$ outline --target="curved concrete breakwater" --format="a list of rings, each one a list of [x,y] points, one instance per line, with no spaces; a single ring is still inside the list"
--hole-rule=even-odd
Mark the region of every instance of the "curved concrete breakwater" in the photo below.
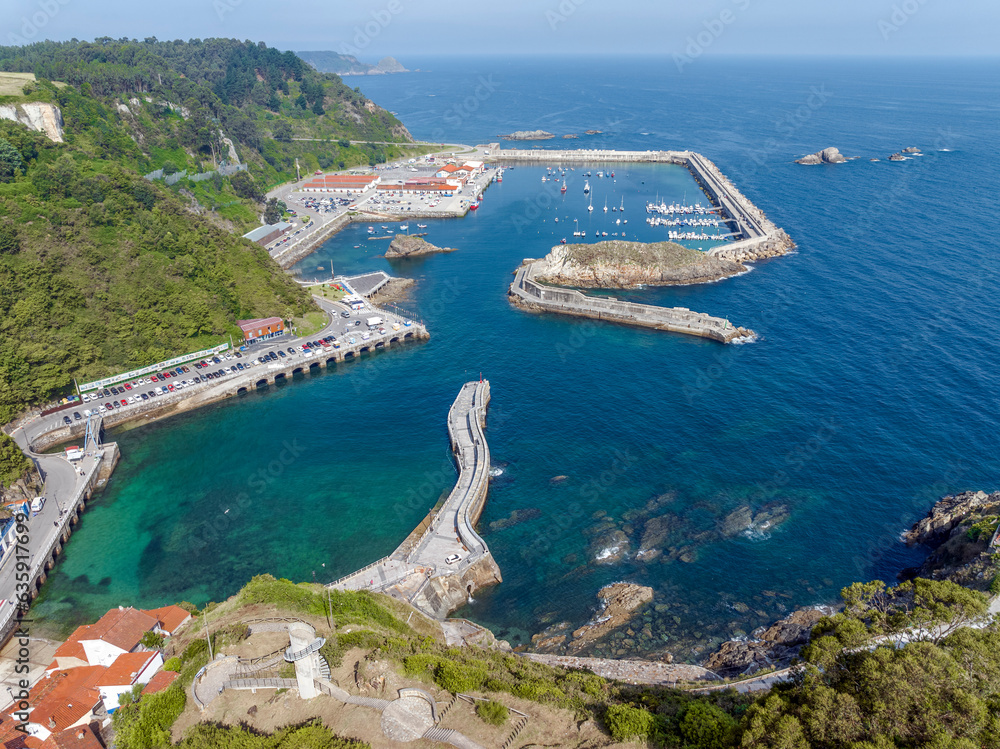
[[[486,544],[474,528],[484,506],[488,490],[490,455],[483,431],[490,394],[489,381],[465,383],[448,413],[448,431],[460,473],[456,485],[442,506],[428,516],[393,553],[332,583],[329,587],[341,590],[367,590],[385,593],[408,602],[419,610],[437,619],[442,619],[466,602],[476,589],[503,581],[501,573]]]
[[[588,296],[577,290],[558,288],[542,285],[534,280],[535,262],[528,262],[515,272],[515,278],[509,289],[509,299],[516,306],[529,311],[545,311],[604,320],[709,338],[724,343],[751,341],[755,335],[753,331],[732,325],[728,320],[678,307],[670,308],[624,301],[609,297]]]
[[[574,162],[668,163],[683,166],[689,170],[714,205],[719,208],[741,240],[707,251],[712,255],[739,262],[778,256],[791,251],[796,246],[784,230],[774,225],[761,210],[742,194],[714,163],[700,154],[692,151],[634,151],[592,150],[500,149],[498,144],[490,144],[488,153],[491,159],[501,162]]]

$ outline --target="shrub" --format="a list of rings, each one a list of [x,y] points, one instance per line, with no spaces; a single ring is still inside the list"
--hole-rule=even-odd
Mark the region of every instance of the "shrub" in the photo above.
[[[141,644],[149,650],[158,650],[162,648],[164,643],[165,637],[164,635],[151,631],[147,631],[140,640]]]
[[[442,660],[435,670],[435,682],[442,688],[452,693],[474,691],[480,689],[488,676],[485,668],[456,662],[448,660]]]
[[[508,710],[506,706],[499,702],[491,700],[481,701],[476,703],[476,714],[486,723],[493,726],[501,726],[508,720]]]
[[[175,656],[168,659],[163,666],[163,671],[180,672],[182,668],[183,664],[182,660],[178,657]]]
[[[654,716],[646,710],[626,705],[610,705],[607,710],[605,716],[605,722],[613,738],[620,741],[636,738],[647,738],[652,734],[655,723]]]
[[[185,694],[183,688],[175,682],[165,691],[143,696],[138,703],[123,706],[115,711],[112,721],[116,732],[116,748],[121,749],[151,749],[155,747],[169,747],[171,743],[170,736],[170,728],[185,707]]]
[[[717,706],[703,702],[695,702],[690,705],[680,723],[680,731],[685,740],[690,746],[702,749],[711,749],[725,744],[728,737],[734,729],[736,724],[734,720]]]

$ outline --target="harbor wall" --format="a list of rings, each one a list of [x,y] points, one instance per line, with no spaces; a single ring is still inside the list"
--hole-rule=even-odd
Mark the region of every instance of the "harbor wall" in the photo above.
[[[558,288],[543,285],[533,280],[534,264],[530,263],[518,269],[509,291],[509,300],[517,306],[530,311],[544,311],[610,321],[707,338],[725,343],[749,339],[754,336],[753,331],[732,325],[726,320],[680,307],[670,308],[636,303],[609,298],[588,296],[577,290]]]

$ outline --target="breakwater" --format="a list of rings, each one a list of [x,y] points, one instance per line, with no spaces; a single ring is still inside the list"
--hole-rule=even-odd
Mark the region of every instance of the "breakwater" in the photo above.
[[[457,483],[441,507],[434,510],[392,554],[330,584],[334,589],[378,591],[406,601],[425,614],[441,620],[466,602],[476,589],[501,582],[501,573],[486,544],[474,528],[482,511],[488,493],[490,454],[483,430],[491,394],[489,381],[482,380],[464,385],[449,411],[448,418],[449,437],[459,470]]]
[[[670,308],[624,301],[609,297],[588,296],[577,290],[558,288],[543,285],[533,279],[535,263],[531,262],[517,269],[507,297],[514,305],[529,311],[543,311],[591,318],[703,337],[725,343],[753,340],[754,332],[731,324],[728,320],[678,307]]]
[[[738,241],[709,250],[708,254],[737,262],[761,259],[785,254],[796,247],[785,231],[772,223],[760,209],[741,193],[713,162],[695,151],[649,150],[645,151],[589,150],[500,149],[498,144],[489,144],[488,156],[499,163],[527,162],[532,163],[589,163],[600,162],[623,163],[663,163],[679,165],[688,169],[713,205],[720,209],[725,221],[732,226]]]

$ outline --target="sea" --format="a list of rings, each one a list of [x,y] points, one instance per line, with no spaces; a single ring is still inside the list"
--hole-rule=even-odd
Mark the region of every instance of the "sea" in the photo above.
[[[695,309],[755,330],[758,340],[742,346],[594,321],[521,312],[505,298],[513,270],[526,258],[539,258],[576,229],[648,241],[666,238],[667,228],[646,226],[646,202],[707,202],[685,170],[662,164],[575,164],[562,182],[540,180],[551,164],[517,165],[486,191],[481,208],[462,219],[424,221],[429,241],[458,251],[390,263],[362,224],[347,228],[293,268],[305,281],[381,269],[416,282],[399,306],[431,331],[431,338],[151,425],[111,432],[123,458],[106,490],[90,504],[33,610],[55,636],[116,606],[220,601],[258,574],[327,583],[390,552],[453,484],[456,474],[446,431],[447,410],[465,381],[489,378],[493,391],[486,432],[493,458],[493,482],[479,528],[503,573],[503,584],[480,590],[455,614],[479,622],[516,646],[530,646],[534,635],[578,627],[599,614],[598,590],[618,580],[652,587],[653,603],[636,625],[587,651],[612,656],[663,655],[695,663],[725,639],[747,637],[797,607],[831,604],[853,580],[889,580],[927,555],[902,543],[899,536],[947,493],[1000,489],[1000,251],[995,228],[1000,186],[1000,65],[996,59],[733,58],[707,53],[680,66],[670,57],[425,58],[403,61],[422,72],[345,79],[402,120],[416,139],[469,144],[489,143],[514,130],[545,129],[558,137],[522,147],[612,149],[694,149],[708,157],[797,244],[794,254],[753,264],[749,272],[714,284],[615,291],[618,298]],[[793,159],[830,146],[855,159],[840,165],[801,166]],[[886,157],[912,145],[921,152],[896,163]],[[584,171],[594,191],[583,194]]]

